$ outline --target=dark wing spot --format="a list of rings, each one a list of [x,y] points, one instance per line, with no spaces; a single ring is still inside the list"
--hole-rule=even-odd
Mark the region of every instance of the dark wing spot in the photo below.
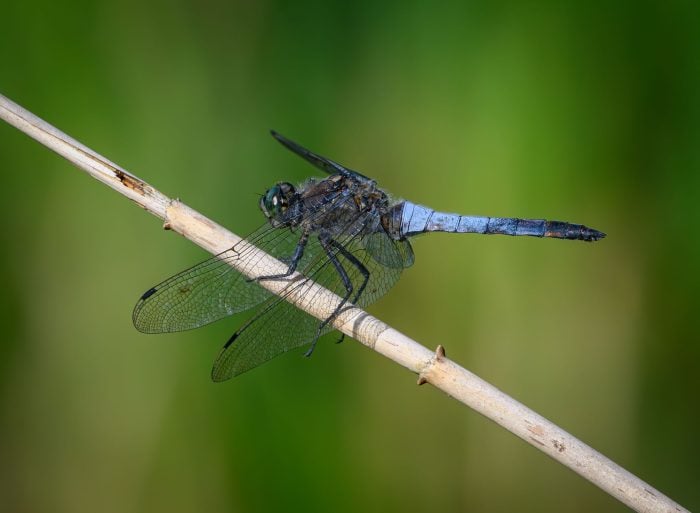
[[[154,294],[154,293],[158,290],[154,287],[147,291],[142,295],[141,300],[144,300],[148,298]]]

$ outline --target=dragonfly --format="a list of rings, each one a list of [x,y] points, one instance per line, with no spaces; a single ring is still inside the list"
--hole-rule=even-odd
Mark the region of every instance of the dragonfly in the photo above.
[[[410,238],[429,232],[471,233],[552,238],[593,242],[605,237],[604,233],[583,225],[551,220],[469,216],[442,212],[405,200],[396,200],[379,187],[375,180],[315,153],[271,130],[277,141],[325,173],[324,179],[311,178],[297,187],[288,182],[277,182],[260,197],[259,206],[266,220],[263,226],[224,252],[179,273],[146,291],[136,304],[132,317],[135,328],[144,333],[167,333],[194,329],[235,314],[254,309],[252,316],[230,337],[217,356],[210,375],[214,381],[223,381],[254,368],[287,351],[307,346],[306,357],[312,354],[320,337],[333,330],[333,322],[344,309],[354,305],[363,308],[375,302],[392,288],[404,270],[415,262]],[[318,289],[308,286],[316,282],[340,297],[328,318],[319,320],[285,300],[292,294],[318,294]],[[255,270],[260,250],[278,259],[287,266],[284,272],[259,276]],[[260,284],[268,280],[287,280],[281,294],[275,295]],[[321,300],[319,296],[303,298],[310,301]]]

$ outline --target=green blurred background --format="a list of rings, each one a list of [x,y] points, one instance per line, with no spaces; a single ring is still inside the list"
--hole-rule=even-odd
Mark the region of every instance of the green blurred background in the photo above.
[[[430,348],[442,343],[452,358],[557,423],[692,510],[700,507],[698,420],[700,249],[700,11],[696,3],[470,2],[450,8],[419,2],[163,2],[119,1],[49,2],[4,2],[2,9],[0,92],[141,177],[242,235],[262,223],[255,196],[277,180],[301,181],[316,171],[275,143],[267,131],[271,128],[373,177],[394,194],[448,211],[497,216],[546,217],[588,224],[609,233],[607,240],[594,244],[522,238],[434,235],[415,241],[416,264],[371,312]],[[0,304],[0,510],[16,512],[379,511],[626,511],[618,502],[510,434],[430,387],[416,388],[414,376],[351,340],[337,347],[325,338],[311,360],[289,354],[222,385],[209,382],[211,360],[243,317],[184,334],[145,336],[131,327],[131,308],[145,289],[207,255],[187,241],[161,229],[160,222],[6,124],[0,123],[3,236]]]

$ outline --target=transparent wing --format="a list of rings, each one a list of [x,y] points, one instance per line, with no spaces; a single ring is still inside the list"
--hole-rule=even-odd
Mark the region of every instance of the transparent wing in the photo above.
[[[172,277],[145,292],[135,306],[132,316],[134,326],[140,331],[147,333],[158,333],[182,331],[197,328],[233,314],[247,310],[265,301],[271,294],[257,283],[247,279],[245,270],[256,268],[260,257],[250,260],[243,269],[243,274],[231,266],[238,260],[249,260],[249,252],[255,252],[259,249],[288,263],[301,235],[287,228],[272,228],[269,224],[265,224],[251,235],[228,250]],[[314,254],[305,254],[298,267],[305,265]],[[307,216],[312,219],[323,212],[305,212]],[[328,206],[332,207],[336,199],[344,199],[339,196],[330,198]]]
[[[276,297],[270,299],[263,309],[237,331],[221,351],[214,364],[212,371],[212,379],[217,382],[226,380],[262,364],[280,354],[310,343],[315,335],[320,321],[294,306],[283,299]],[[309,287],[309,281],[295,285],[293,287]],[[330,331],[328,326],[323,333]]]
[[[316,154],[296,143],[286,138],[272,129],[271,135],[284,146],[309,162],[313,165],[329,174],[344,174],[350,172],[357,174],[357,172],[352,171],[337,163],[325,157]]]
[[[366,250],[379,264],[393,268],[407,268],[413,265],[414,261],[414,254],[411,246],[409,240],[395,240],[389,237],[382,229],[382,231],[365,236],[363,240]]]
[[[223,381],[253,368],[287,351],[310,344],[316,338],[321,321],[300,310],[282,298],[274,297],[252,318],[236,332],[222,350],[214,364],[212,375],[213,381]],[[391,267],[382,264],[367,251],[362,236],[349,228],[361,224],[367,220],[361,217],[348,222],[349,233],[336,237],[336,241],[361,264],[362,268],[356,265],[337,248],[330,252],[341,264],[353,286],[349,300],[362,307],[373,303],[386,293],[398,280],[403,269],[403,265]],[[304,275],[342,297],[348,294],[343,280],[317,239],[309,242],[306,252],[309,256],[308,263],[301,269]],[[312,294],[309,279],[291,284],[286,293],[298,292],[302,294]],[[361,294],[356,297],[365,280],[363,272],[364,268],[370,275]],[[397,251],[410,251],[410,244],[399,244]],[[332,331],[332,326],[324,326],[319,335]],[[335,304],[327,305],[330,310]],[[317,297],[308,300],[321,300]]]
[[[135,327],[140,331],[147,333],[157,333],[182,331],[199,327],[233,314],[254,307],[269,297],[270,293],[256,283],[247,280],[245,276],[231,266],[253,248],[252,242],[265,245],[267,251],[280,256],[290,254],[295,246],[298,235],[265,225],[252,234],[249,241],[245,241],[168,279],[144,293],[136,305],[132,317]]]

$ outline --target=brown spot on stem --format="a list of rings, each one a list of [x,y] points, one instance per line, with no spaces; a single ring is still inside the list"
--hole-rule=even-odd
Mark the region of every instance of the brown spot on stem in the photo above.
[[[544,432],[544,428],[540,425],[537,425],[533,426],[529,426],[527,429],[534,435],[539,436],[543,436],[545,431]]]
[[[125,187],[129,188],[142,195],[144,195],[145,191],[144,183],[132,176],[116,168],[114,171],[117,178]]]

